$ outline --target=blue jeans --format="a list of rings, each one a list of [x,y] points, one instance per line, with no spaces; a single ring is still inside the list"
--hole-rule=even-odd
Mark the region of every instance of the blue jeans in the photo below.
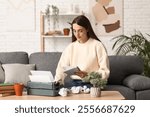
[[[75,79],[71,79],[69,76],[65,78],[64,83],[64,87],[66,88],[70,88],[74,86],[82,86],[83,87],[85,85],[89,88],[93,86],[89,83],[85,82],[84,82],[81,80]]]

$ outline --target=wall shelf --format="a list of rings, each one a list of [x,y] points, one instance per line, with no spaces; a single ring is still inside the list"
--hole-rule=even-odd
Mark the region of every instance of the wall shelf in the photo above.
[[[41,37],[41,45],[40,43],[41,48],[41,52],[45,52],[45,39],[52,38],[70,38],[71,40],[71,35],[66,36],[68,35],[44,35],[46,34],[45,29],[45,15],[42,11],[40,14],[40,31],[41,35],[40,33]],[[59,18],[60,22],[59,20],[59,25],[63,25],[64,22],[61,21],[65,19],[63,18],[66,18],[70,20],[69,18],[73,19],[77,16],[82,14],[77,13],[73,13],[69,12],[67,13],[59,14],[60,20]],[[65,22],[67,23],[66,19]]]

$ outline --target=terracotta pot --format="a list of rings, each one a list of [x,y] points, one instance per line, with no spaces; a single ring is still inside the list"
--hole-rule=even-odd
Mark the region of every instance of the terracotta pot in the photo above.
[[[22,96],[22,94],[24,86],[22,83],[16,83],[14,86],[16,96]]]
[[[65,28],[63,29],[64,35],[69,35],[70,31],[70,29],[69,28]]]
[[[91,97],[100,97],[101,95],[101,89],[96,87],[91,87],[90,92]]]

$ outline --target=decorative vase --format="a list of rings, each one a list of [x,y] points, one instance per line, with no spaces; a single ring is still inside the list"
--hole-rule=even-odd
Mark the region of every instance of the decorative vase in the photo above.
[[[97,87],[91,87],[90,92],[91,97],[100,97],[101,95],[101,89]]]

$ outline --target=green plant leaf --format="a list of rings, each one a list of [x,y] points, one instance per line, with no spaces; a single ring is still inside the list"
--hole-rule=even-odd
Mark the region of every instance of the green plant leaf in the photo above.
[[[120,35],[116,37],[115,37],[111,40],[115,41],[112,47],[113,51],[114,49],[116,53],[116,55],[126,55],[130,54],[139,56],[143,59],[144,63],[144,75],[148,76],[149,78],[150,76],[150,41],[149,41],[150,39],[146,39],[150,37],[150,34],[146,34],[146,36],[145,36],[139,31],[135,31],[135,33],[129,36],[124,35]]]
[[[100,88],[105,86],[107,84],[107,80],[103,79],[102,80],[102,75],[100,73],[96,72],[91,72],[81,80],[83,80],[83,82],[87,82],[91,83],[94,87],[100,87]]]

